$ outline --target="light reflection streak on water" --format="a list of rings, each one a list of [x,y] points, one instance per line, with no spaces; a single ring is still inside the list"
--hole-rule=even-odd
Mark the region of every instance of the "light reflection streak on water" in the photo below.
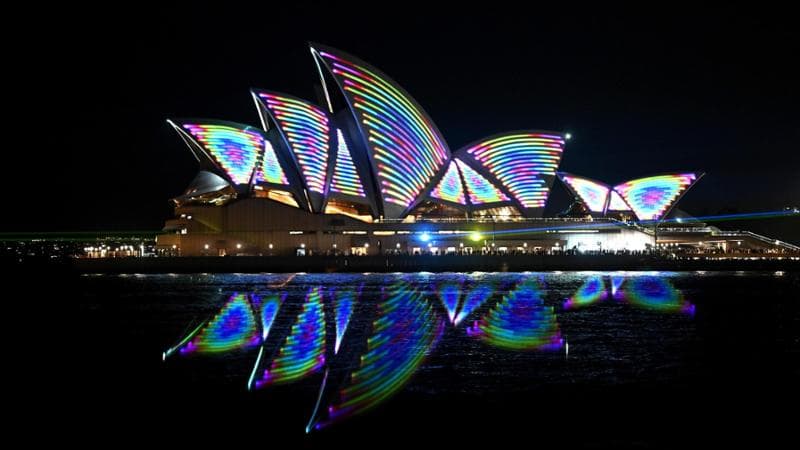
[[[695,311],[695,306],[686,300],[681,291],[675,288],[667,278],[655,276],[635,276],[626,280],[620,291],[619,299],[635,306],[641,307],[645,309],[666,313],[685,313],[693,315]]]
[[[180,354],[197,353],[219,353],[252,347],[261,343],[254,311],[247,294],[234,293],[229,299],[221,310],[200,329],[196,336],[179,349]]]
[[[561,348],[564,342],[562,338],[553,306],[545,306],[535,281],[531,280],[522,283],[505,297],[481,319],[474,322],[466,331],[467,335],[475,337],[488,344],[502,349],[518,351],[537,350],[553,350]]]
[[[594,276],[590,276],[573,295],[564,302],[563,307],[565,310],[574,309],[587,306],[593,304],[606,298],[607,294],[604,281],[602,276],[596,275]]]
[[[356,300],[360,293],[360,289],[357,291],[351,289],[347,290],[342,290],[336,291],[334,304],[335,324],[335,342],[334,353],[338,353],[343,339],[348,327],[354,311]]]
[[[318,286],[309,289],[303,308],[278,354],[272,362],[270,368],[265,370],[261,379],[255,380],[255,387],[259,388],[269,384],[276,384],[292,382],[306,377],[320,370],[325,365],[325,321],[322,294],[322,288]]]
[[[408,281],[397,281],[383,288],[380,299],[362,299],[363,280],[357,286],[320,283],[290,278],[281,288],[293,283],[305,286],[305,297],[298,315],[278,315],[288,296],[286,291],[269,290],[263,293],[233,293],[212,318],[192,331],[176,346],[164,353],[164,358],[179,350],[181,354],[217,354],[262,345],[247,387],[262,387],[299,381],[325,369],[309,428],[320,428],[374,408],[399,392],[408,384],[442,337],[446,321],[456,325],[475,315],[465,334],[501,351],[512,352],[560,349],[565,342],[553,307],[546,304],[545,274],[505,274],[500,280],[484,274],[424,275]],[[664,274],[625,273],[584,274],[580,287],[563,303],[563,315],[575,309],[597,305],[610,296],[621,303],[660,313],[694,313],[694,307]],[[288,335],[273,355],[264,352],[264,344],[277,321],[295,320]],[[328,377],[332,359],[355,356],[357,364],[330,385]],[[376,301],[374,320],[358,321],[356,305]],[[345,345],[354,323],[370,329],[355,332],[356,340],[366,341],[362,347]],[[333,321],[329,330],[335,345],[326,353],[326,321]],[[265,368],[260,379],[256,377],[263,357]],[[496,295],[503,298],[495,304],[489,301]],[[332,314],[325,315],[326,303]],[[438,313],[446,310],[446,319]],[[317,416],[320,405],[322,414]]]
[[[461,307],[455,318],[454,323],[456,325],[460,324],[463,320],[467,318],[475,311],[482,306],[485,302],[491,298],[494,293],[494,287],[492,283],[488,282],[481,282],[467,291]]]
[[[315,425],[317,429],[331,423],[368,410],[383,402],[396,393],[407,383],[422,363],[425,357],[436,345],[444,330],[444,322],[436,313],[430,302],[424,299],[420,291],[402,282],[397,282],[387,290],[387,298],[378,305],[378,314],[372,324],[372,333],[367,340],[366,352],[361,356],[358,368],[352,372],[346,385],[339,392],[338,398],[326,408],[327,416]]]

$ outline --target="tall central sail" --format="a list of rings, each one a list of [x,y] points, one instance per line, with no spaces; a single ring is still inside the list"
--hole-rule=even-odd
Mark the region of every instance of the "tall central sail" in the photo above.
[[[394,81],[377,69],[355,58],[337,50],[314,45],[311,50],[318,62],[329,70],[342,92],[363,141],[362,145],[367,149],[373,170],[377,177],[378,187],[384,218],[402,218],[423,199],[432,186],[436,176],[448,161],[450,153],[444,139],[432,121],[419,104]]]

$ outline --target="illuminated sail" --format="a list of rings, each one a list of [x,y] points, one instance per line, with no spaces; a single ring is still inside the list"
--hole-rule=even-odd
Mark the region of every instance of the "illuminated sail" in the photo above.
[[[687,189],[698,179],[698,175],[693,173],[673,174],[654,176],[632,180],[614,187],[615,191],[625,200],[639,220],[659,220]]]
[[[455,161],[462,173],[467,189],[469,200],[471,204],[477,206],[491,203],[504,202],[510,200],[504,193],[491,182],[467,164],[455,157]]]
[[[427,190],[437,172],[442,169],[450,155],[444,140],[433,123],[416,101],[393,81],[374,67],[336,50],[316,46],[311,51],[332,74],[342,91],[369,152],[378,179],[380,195],[384,206],[384,215],[388,218],[402,218]]]
[[[443,177],[431,192],[430,196],[437,199],[443,200],[461,205],[466,205],[464,189],[458,167],[455,162],[451,161]]]
[[[609,205],[607,209],[609,211],[630,211],[631,209],[619,195],[615,190],[611,190]]]
[[[205,153],[230,179],[235,184],[242,185],[249,184],[257,163],[264,151],[266,141],[260,130],[246,125],[215,121],[207,121],[203,123],[177,123],[170,121],[174,128],[187,137]]]
[[[341,130],[336,129],[337,141],[337,156],[332,179],[330,192],[357,197],[366,197],[363,186],[355,167],[349,147]]]
[[[576,176],[562,172],[558,174],[560,178],[565,184],[586,206],[592,212],[597,213],[601,213],[605,212],[607,199],[610,189],[607,185],[601,183],[590,179]]]
[[[464,152],[472,157],[505,186],[523,209],[539,209],[544,207],[564,149],[564,138],[556,134],[533,132],[515,132],[494,136],[478,142],[467,147]]]

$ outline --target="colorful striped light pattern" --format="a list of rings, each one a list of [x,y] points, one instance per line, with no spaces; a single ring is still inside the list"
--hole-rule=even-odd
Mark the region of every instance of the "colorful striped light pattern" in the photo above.
[[[272,384],[279,384],[293,382],[315,373],[325,365],[325,323],[321,287],[314,287],[309,290],[303,308],[278,354],[272,363],[269,369],[265,370],[262,378],[255,383],[256,388]]]
[[[341,130],[337,128],[336,132],[337,136],[337,157],[330,188],[331,192],[360,197],[366,196],[358,175],[345,139]]]
[[[454,320],[454,325],[458,325],[460,323],[487,301],[494,294],[494,289],[492,285],[488,283],[483,283],[474,287],[467,292],[464,300],[459,311]]]
[[[324,193],[326,180],[329,151],[329,119],[323,110],[307,102],[284,96],[263,92],[258,94],[285,136],[301,168],[308,189],[313,192]]]
[[[619,185],[614,188],[630,206],[639,220],[659,220],[677,198],[688,188],[692,185],[697,178],[695,173],[663,175],[632,180]]]
[[[444,331],[444,322],[436,314],[431,304],[424,299],[421,293],[403,284],[398,283],[390,287],[389,292],[390,297],[378,305],[378,314],[372,325],[374,333],[368,338],[366,353],[361,357],[359,367],[351,374],[350,383],[339,392],[339,399],[327,408],[328,419],[317,424],[316,428],[368,410],[383,402],[396,393],[408,382],[438,341]]]
[[[256,175],[255,179],[256,183],[270,183],[282,185],[288,185],[289,183],[285,173],[279,162],[274,149],[269,141],[265,141],[265,150],[261,160],[256,171]]]
[[[202,330],[187,345],[180,349],[180,354],[193,353],[218,353],[247,348],[257,345],[261,342],[254,313],[246,294],[235,293],[229,299],[220,312],[214,316]]]
[[[544,208],[549,192],[547,176],[555,176],[563,152],[564,140],[561,136],[535,133],[522,133],[499,136],[480,143],[466,150],[504,185],[524,208]]]
[[[602,276],[591,276],[586,280],[573,296],[569,298],[564,302],[563,307],[565,310],[576,309],[590,305],[606,298],[607,294],[604,281]]]
[[[620,289],[625,280],[625,277],[620,275],[611,275],[610,278],[611,291],[611,295],[615,298],[617,298],[619,293],[621,292]]]
[[[602,184],[588,179],[565,174],[561,174],[561,178],[580,198],[584,202],[591,212],[600,213],[604,212],[608,195],[610,188]]]
[[[447,312],[448,318],[451,323],[454,323],[459,301],[461,290],[461,284],[447,283],[438,288],[437,291],[439,297],[444,307]]]
[[[491,345],[507,350],[517,351],[540,350],[554,350],[562,347],[563,341],[553,307],[545,306],[535,282],[527,281],[522,283],[481,319],[473,323],[466,331],[468,336],[473,336]]]
[[[625,283],[621,292],[621,297],[625,302],[651,310],[661,312],[678,312],[693,315],[695,311],[695,306],[685,300],[681,291],[677,290],[667,278],[654,276],[641,276],[639,277],[631,277]]]
[[[467,204],[466,203],[463,186],[457,165],[452,161],[451,161],[444,175],[435,188],[431,192],[430,196],[439,199],[463,205]]]
[[[336,333],[334,352],[338,353],[342,341],[351,319],[354,310],[356,299],[356,293],[351,290],[336,293],[334,305]]]
[[[457,158],[455,160],[464,177],[471,205],[476,205],[508,201],[508,197],[499,189],[483,176],[468,165]]]
[[[609,202],[608,211],[630,211],[630,208],[615,190],[610,190],[611,194]]]
[[[443,140],[417,104],[397,86],[368,67],[351,62],[327,52],[319,52],[329,63],[332,71],[346,93],[352,110],[359,116],[358,123],[367,138],[377,170],[383,200],[404,207],[410,206],[448,159],[449,153]]]
[[[263,298],[258,297],[260,305],[261,327],[262,332],[261,335],[262,342],[266,340],[276,317],[282,304],[286,297],[286,293],[282,293],[280,294],[271,294],[262,299]]]
[[[207,151],[229,176],[235,184],[248,184],[255,168],[258,158],[264,147],[265,140],[260,133],[250,130],[224,125],[200,124],[184,124],[183,126]]]

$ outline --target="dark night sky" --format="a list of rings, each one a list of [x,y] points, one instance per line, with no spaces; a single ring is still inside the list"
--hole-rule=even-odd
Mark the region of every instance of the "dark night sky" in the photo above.
[[[491,133],[524,128],[566,130],[576,136],[568,144],[561,169],[612,183],[667,170],[701,170],[708,173],[678,206],[694,216],[727,210],[764,211],[800,204],[800,93],[797,57],[800,53],[800,28],[787,11],[759,12],[728,7],[712,11],[607,10],[587,11],[577,9],[520,11],[510,7],[496,11],[464,7],[470,14],[408,7],[387,20],[320,7],[296,6],[285,10],[211,9],[187,13],[180,8],[110,12],[69,9],[37,16],[30,28],[36,39],[20,39],[10,55],[20,61],[22,79],[12,86],[20,90],[26,142],[22,155],[43,164],[43,176],[33,179],[27,170],[10,170],[24,193],[7,196],[16,212],[2,222],[2,230],[113,230],[158,229],[170,212],[167,199],[180,193],[197,170],[194,160],[164,120],[170,117],[207,117],[259,124],[248,90],[256,86],[314,99],[315,70],[305,42],[314,41],[342,49],[378,67],[406,88],[426,109],[445,136],[452,150]],[[569,200],[559,185],[551,196],[550,211],[563,210]],[[797,236],[781,230],[785,239],[800,240]]]

